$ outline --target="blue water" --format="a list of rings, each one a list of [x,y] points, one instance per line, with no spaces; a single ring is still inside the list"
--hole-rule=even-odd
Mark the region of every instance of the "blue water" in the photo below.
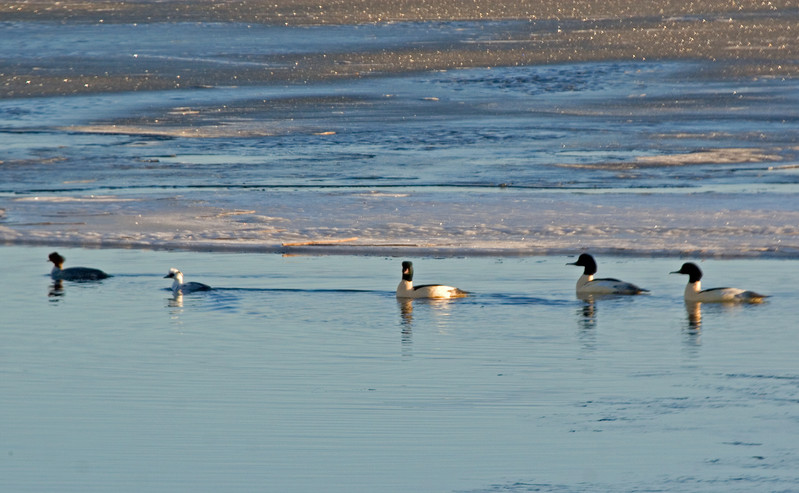
[[[798,102],[796,80],[769,78],[713,78],[702,63],[681,61],[595,63],[445,71],[296,85],[247,86],[0,100],[0,141],[5,165],[0,167],[0,225],[19,231],[27,242],[78,245],[93,237],[98,244],[187,247],[186,238],[225,238],[257,240],[269,250],[286,242],[329,238],[359,238],[363,244],[437,244],[456,250],[503,248],[519,253],[572,251],[576,247],[606,252],[616,249],[645,255],[697,252],[728,256],[797,255],[796,231]],[[219,211],[253,214],[199,232],[192,221]],[[143,215],[146,223],[171,225],[149,236],[128,225]],[[127,219],[126,225],[97,221],[109,215]],[[104,197],[98,205],[85,198]]]
[[[3,335],[0,357],[1,422],[0,487],[7,491],[311,491],[791,491],[799,480],[799,454],[795,442],[799,373],[791,260],[704,261],[705,286],[738,285],[773,295],[763,306],[703,306],[699,323],[688,315],[681,297],[685,278],[666,274],[678,268],[682,259],[599,257],[600,274],[617,276],[651,289],[652,295],[601,299],[589,304],[575,298],[573,290],[579,271],[564,257],[414,259],[417,282],[446,282],[473,292],[471,297],[452,301],[399,303],[394,296],[401,259],[363,256],[300,257],[155,251],[60,249],[68,264],[102,268],[115,276],[99,283],[67,283],[55,293],[47,273],[47,248],[3,247],[1,299]],[[163,276],[172,265],[217,289],[175,300]]]
[[[799,476],[795,302],[798,102],[795,79],[714,77],[714,64],[684,60],[487,68],[370,76],[358,80],[189,88],[177,91],[86,94],[60,97],[0,99],[0,326],[0,491],[163,491],[431,492],[628,491],[742,492],[795,490]],[[463,46],[502,38],[502,32],[552,29],[547,24],[501,23],[428,23],[292,28],[219,24],[106,25],[34,23],[0,23],[0,61],[7,68],[36,66],[42,72],[74,62],[113,69],[125,65],[211,71],[224,67],[278,69],[281,54]],[[701,314],[685,309],[684,277],[667,275],[688,259],[701,262],[705,287],[733,285],[772,295],[762,306],[701,306]],[[566,255],[535,256],[531,252],[579,252],[598,249],[599,275],[616,276],[651,290],[651,295],[582,301],[573,294],[578,272]],[[446,282],[473,293],[463,300],[401,302],[394,295],[402,259],[414,260],[417,283]],[[248,253],[283,250],[280,242],[363,237],[365,255],[299,256]],[[114,276],[101,282],[52,284],[46,257],[56,248],[73,265],[101,268]],[[172,266],[215,290],[174,298],[164,276]],[[748,260],[713,260],[713,256],[756,257]],[[485,254],[506,247],[507,257]]]
[[[719,78],[706,73],[717,65],[697,61],[611,62],[538,66],[478,68],[388,76],[379,73],[356,80],[316,83],[186,88],[177,91],[102,93],[61,97],[0,99],[0,139],[5,161],[24,165],[1,170],[0,193],[63,191],[101,193],[144,192],[167,185],[180,187],[359,186],[371,187],[457,185],[465,188],[504,185],[550,189],[661,188],[739,184],[779,185],[795,193],[796,172],[769,171],[770,161],[678,166],[634,166],[636,158],[690,153],[720,148],[745,148],[778,157],[778,164],[797,164],[795,142],[799,121],[797,81],[777,78]],[[547,32],[547,23],[503,22],[394,23],[353,26],[288,27],[217,23],[132,24],[2,23],[0,58],[11,70],[18,66],[46,75],[61,73],[71,60],[88,72],[104,66],[100,74],[138,77],[145,73],[167,77],[182,70],[209,73],[230,66],[269,68],[279,56],[412,49],[455,49],[503,38],[513,31]],[[120,135],[109,132],[113,125],[128,128]]]
[[[499,184],[548,189],[646,189],[757,184],[795,191],[796,170],[768,170],[775,166],[796,163],[795,136],[799,125],[796,81],[771,79],[728,81],[680,78],[701,68],[693,64],[652,62],[481,69],[294,87],[227,88],[177,91],[169,93],[130,93],[0,101],[0,138],[8,160],[21,160],[26,166],[7,170],[0,192],[25,193],[51,191],[121,193],[120,189],[142,193],[163,187],[301,187],[305,186],[362,187],[430,186],[495,187]],[[710,163],[687,166],[636,166],[636,158],[690,153],[721,148],[744,148],[775,156],[776,162]],[[69,126],[128,124],[133,135],[93,134],[70,131]],[[211,138],[190,138],[168,134],[184,128],[211,129]],[[199,115],[177,118],[180,108],[195,110]],[[90,184],[71,182],[91,176]],[[336,132],[320,138],[319,132]]]

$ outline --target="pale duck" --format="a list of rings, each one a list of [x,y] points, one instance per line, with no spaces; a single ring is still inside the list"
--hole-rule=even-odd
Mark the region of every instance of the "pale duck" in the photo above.
[[[92,281],[105,279],[111,276],[98,269],[83,267],[73,267],[64,269],[63,265],[66,259],[55,251],[48,256],[48,260],[54,264],[51,274],[52,279],[58,281],[62,280],[73,281]]]
[[[171,288],[174,295],[185,294],[198,291],[207,291],[212,289],[211,287],[205,284],[197,282],[193,282],[183,283],[183,275],[181,271],[176,268],[170,268],[169,273],[163,278],[173,278],[173,283]]]
[[[595,279],[594,275],[597,271],[597,265],[593,257],[588,254],[584,253],[579,256],[577,261],[566,265],[574,265],[584,267],[584,271],[576,283],[576,291],[578,296],[603,295],[635,295],[650,292],[646,289],[641,288],[634,284],[611,278],[605,278]]]
[[[396,295],[399,298],[430,298],[441,299],[463,297],[468,296],[467,292],[455,287],[437,284],[431,285],[413,286],[413,266],[411,261],[402,261],[402,279],[397,288]]]
[[[686,302],[699,303],[727,302],[738,303],[758,303],[763,301],[767,296],[751,291],[735,288],[726,287],[720,288],[714,288],[702,290],[701,286],[702,270],[695,264],[690,262],[684,263],[678,271],[671,272],[671,274],[684,274],[689,276],[689,280],[684,292],[684,298]]]

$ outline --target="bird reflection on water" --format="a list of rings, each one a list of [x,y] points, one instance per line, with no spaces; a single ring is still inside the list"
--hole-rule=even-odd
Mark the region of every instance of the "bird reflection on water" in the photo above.
[[[450,309],[458,298],[453,299],[397,298],[397,302],[400,315],[401,339],[404,355],[410,355],[409,351],[413,342],[412,340],[414,320],[414,304],[418,304],[422,307],[428,306],[432,310],[423,310],[421,314],[432,313],[437,317],[446,316],[450,315]],[[438,319],[437,325],[441,332],[445,332],[445,324],[442,319]]]
[[[578,297],[584,302],[577,310],[577,315],[578,327],[581,331],[596,330],[596,306],[594,298],[592,295]]]
[[[168,298],[168,307],[173,308],[183,308],[183,292],[177,292],[172,296]]]
[[[57,302],[59,297],[63,297],[65,293],[63,286],[63,281],[59,279],[60,280],[56,280],[50,285],[48,293],[48,297],[52,298],[56,298],[56,299],[49,300],[52,302]]]
[[[688,330],[697,332],[701,330],[702,319],[701,302],[693,302],[685,301],[685,307],[687,314],[687,326]]]

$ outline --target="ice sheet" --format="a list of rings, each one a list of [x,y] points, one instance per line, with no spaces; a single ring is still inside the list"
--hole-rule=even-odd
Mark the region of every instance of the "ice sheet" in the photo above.
[[[400,251],[457,255],[486,253],[516,255],[584,250],[642,255],[797,256],[799,89],[794,79],[728,76],[729,63],[718,62],[713,71],[699,61],[612,61],[416,72],[328,82],[308,79],[303,83],[182,88],[171,91],[106,92],[97,88],[82,95],[0,100],[0,144],[4,151],[0,173],[0,241],[15,243],[234,250],[382,253]],[[220,61],[283,49],[278,42],[260,44],[247,36],[302,39],[306,46],[324,46],[325,40],[341,40],[344,52],[368,45],[375,35],[394,49],[421,38],[426,43],[457,43],[525,31],[524,22],[348,26],[291,29],[260,26],[253,30],[237,24],[145,26],[155,37],[140,50],[150,56],[182,58],[213,47]],[[69,49],[56,41],[97,34],[110,45],[115,38],[130,44],[137,25],[57,26],[33,23],[23,27],[41,48]],[[98,45],[86,61],[114,60],[115,54]],[[174,46],[155,41],[178,34],[182,42]],[[207,31],[231,34],[208,40]]]

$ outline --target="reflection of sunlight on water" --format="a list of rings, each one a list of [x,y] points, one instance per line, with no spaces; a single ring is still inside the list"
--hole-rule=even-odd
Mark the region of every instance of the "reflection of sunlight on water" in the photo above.
[[[452,313],[452,309],[453,303],[457,303],[457,299],[419,299],[397,298],[397,302],[400,315],[401,339],[403,351],[403,356],[410,356],[413,339],[414,311],[414,304],[417,304],[419,309],[422,309],[422,317],[426,314],[432,314],[439,334],[447,334],[449,325],[448,318]],[[429,310],[424,310],[424,307],[429,307]]]
[[[440,334],[448,334],[450,326],[449,318],[452,314],[452,309],[453,305],[456,301],[456,299],[423,299],[414,301],[421,302],[420,305],[428,305],[431,309],[430,313],[434,315],[437,329]]]
[[[758,110],[742,119],[728,119],[728,99],[705,95],[706,76],[676,90],[668,75],[690,73],[694,64],[676,63],[653,64],[643,73],[636,64],[611,63],[442,72],[424,76],[372,79],[363,85],[256,88],[182,89],[179,106],[164,102],[163,94],[129,93],[11,101],[0,105],[9,125],[37,128],[0,136],[16,161],[45,172],[19,174],[17,165],[0,168],[3,190],[21,194],[9,202],[24,213],[27,222],[42,224],[42,234],[55,235],[62,226],[47,217],[71,206],[89,224],[77,228],[120,242],[120,228],[134,241],[142,223],[122,226],[116,221],[102,219],[111,207],[143,214],[149,226],[176,219],[186,233],[177,236],[166,228],[141,241],[188,245],[228,238],[273,241],[279,228],[301,237],[314,230],[342,238],[386,235],[386,243],[409,240],[403,231],[371,229],[395,213],[395,192],[421,191],[437,204],[433,220],[426,200],[406,201],[408,225],[424,237],[452,238],[483,249],[481,237],[526,252],[532,240],[546,252],[604,235],[632,251],[666,251],[686,230],[686,241],[699,242],[691,230],[710,230],[696,247],[741,249],[740,237],[758,241],[749,248],[774,246],[771,236],[788,239],[795,212],[789,206],[772,207],[776,193],[797,193],[792,134],[783,116],[795,108],[793,81],[762,81],[762,97],[740,99]],[[254,213],[247,223],[223,218],[203,233],[181,217],[186,209],[175,202],[152,198],[166,191],[197,195],[197,187],[219,187],[214,194],[203,194],[209,205],[229,210],[250,210],[255,202],[289,211],[277,221]],[[605,221],[605,216],[557,225],[566,206],[586,213],[599,203],[623,208],[624,225],[608,224],[608,229],[583,226]],[[670,118],[657,130],[662,139],[651,139],[650,114],[662,95],[677,99],[695,101],[683,111],[666,110]],[[405,116],[420,111],[414,102],[430,95],[430,86],[436,87],[435,125],[407,125]],[[315,186],[351,188],[354,184],[386,195],[369,195],[368,214],[345,194],[326,194]],[[729,224],[719,228],[713,211],[736,209],[741,196],[754,201]],[[734,146],[755,126],[763,127],[766,145],[743,149]],[[529,101],[512,93],[560,91],[560,87],[571,87],[558,101]],[[332,104],[345,113],[359,114],[352,132],[335,132],[341,125],[338,113],[324,110]],[[687,133],[684,123],[696,126],[694,104],[715,124],[710,128],[691,126]],[[469,195],[467,203],[480,203],[480,208],[466,207],[455,199],[467,185],[483,195]],[[481,107],[487,94],[505,119],[486,114]],[[729,94],[740,88],[738,81],[715,86],[711,94]],[[324,203],[312,217],[292,214],[309,206],[310,199]],[[549,207],[535,207],[526,186],[539,190]],[[689,194],[706,207],[686,207],[673,198]],[[151,57],[196,59],[192,54],[175,54],[167,44],[165,53]],[[438,164],[407,169],[403,162],[418,158]],[[658,214],[660,235],[650,239],[651,215]],[[199,35],[196,26],[171,26],[167,29]],[[374,148],[391,148],[402,142],[402,153],[375,153]],[[403,37],[411,26],[382,27]],[[308,138],[319,129],[329,130],[329,139]],[[169,188],[153,183],[153,172],[163,176]],[[603,124],[585,124],[585,109]],[[596,140],[624,142],[619,146],[595,146]],[[99,110],[103,126],[84,127],[86,121],[96,121]],[[631,91],[647,92],[651,98],[628,98]],[[192,139],[161,139],[160,135],[192,135]],[[640,117],[618,119],[619,108]],[[70,27],[59,26],[60,36],[73,37]],[[673,167],[679,166],[683,180],[674,183]],[[434,217],[446,217],[451,226],[444,229]],[[88,236],[75,233],[71,240],[82,243]],[[541,104],[569,111],[542,111]],[[281,36],[305,37],[289,29]],[[314,121],[313,129],[293,122]],[[596,90],[607,91],[608,98],[597,98]],[[510,184],[498,194],[496,183]],[[105,157],[110,152],[117,156],[111,164]],[[403,97],[383,97],[398,90]],[[139,136],[124,138],[110,131]],[[457,105],[446,102],[456,93]],[[237,34],[241,26],[224,29]],[[60,129],[42,133],[38,127]],[[530,110],[532,119],[518,117]],[[539,218],[530,225],[531,212]],[[348,164],[330,167],[332,161]],[[578,204],[590,200],[591,208]],[[41,152],[62,147],[65,151]]]
[[[456,299],[419,299],[397,298],[397,302],[400,310],[401,319],[400,321],[403,326],[408,326],[412,325],[414,318],[414,303],[420,306],[428,306],[432,309],[426,313],[434,313],[436,316],[447,317],[451,315],[452,303],[456,303]]]

